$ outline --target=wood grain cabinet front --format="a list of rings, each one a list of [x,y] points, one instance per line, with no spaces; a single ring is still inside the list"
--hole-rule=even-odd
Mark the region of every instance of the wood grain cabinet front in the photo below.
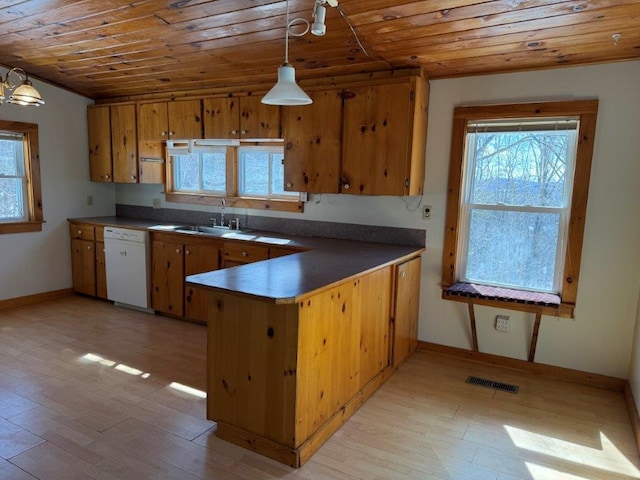
[[[419,195],[423,190],[428,104],[428,85],[424,77],[412,76],[386,83],[311,92],[314,103],[308,106],[285,108],[284,113],[285,161],[285,190],[312,193],[337,193],[375,195]]]
[[[74,292],[107,299],[106,282],[106,274],[104,252],[103,227],[77,223],[70,223],[69,227],[71,240],[72,266],[72,279]]]
[[[260,96],[228,96],[230,97],[207,98],[203,100],[204,139],[277,139],[282,138],[281,115],[280,107],[262,104]]]
[[[242,265],[258,261],[269,259],[269,247],[253,243],[245,242],[224,242],[222,253],[222,268],[229,268],[235,266]]]
[[[89,152],[90,170],[90,179],[95,182],[138,183],[139,179],[138,166],[136,122],[136,109],[134,104],[124,104],[109,106],[89,106],[87,111],[88,119]]]
[[[182,317],[201,323],[206,323],[207,315],[207,302],[206,297],[200,288],[185,285],[185,276],[219,269],[220,263],[220,242],[214,239],[200,238],[186,240],[183,235],[153,232],[152,237],[152,308],[160,312],[174,316]]]
[[[417,340],[419,313],[421,264],[421,256],[413,259],[396,266],[395,271],[395,288],[393,322],[393,343],[392,348],[393,366],[397,368],[417,349],[418,340]]]

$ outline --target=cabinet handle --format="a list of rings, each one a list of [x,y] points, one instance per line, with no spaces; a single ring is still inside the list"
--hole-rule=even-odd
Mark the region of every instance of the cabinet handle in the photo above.
[[[190,255],[190,251],[188,249],[186,250],[185,251],[185,255]]]
[[[131,175],[131,179],[134,180],[136,179],[136,175]]]
[[[403,278],[404,278],[406,274],[407,273],[403,271],[403,272],[400,273],[400,277]]]
[[[288,183],[286,184],[287,188],[291,188],[292,187],[292,183]]]
[[[109,174],[105,174],[103,177],[103,178],[108,180],[109,178],[110,180],[110,176]]]
[[[245,130],[241,130],[241,134],[243,135],[247,134],[247,131]]]
[[[176,248],[176,252],[177,254],[181,253],[181,250],[178,248]]]
[[[175,132],[171,131],[169,132],[169,136],[171,136],[175,135]]]
[[[82,230],[78,230],[78,236],[81,236],[82,234]]]
[[[92,249],[91,245],[88,245],[87,248],[87,250],[91,250]]]
[[[343,186],[344,189],[347,190],[350,188],[350,184],[346,183]]]
[[[161,136],[166,136],[167,132],[163,131],[162,133],[161,131]]]
[[[244,257],[248,256],[248,254],[245,250],[244,252],[243,250],[242,255]]]
[[[238,133],[237,130],[233,129],[231,132],[231,134],[236,135]]]

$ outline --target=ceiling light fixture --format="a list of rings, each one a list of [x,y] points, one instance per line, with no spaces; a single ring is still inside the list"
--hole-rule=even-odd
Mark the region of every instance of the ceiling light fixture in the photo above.
[[[21,68],[11,68],[3,79],[0,73],[0,105],[4,104],[5,98],[4,88],[10,91],[14,90],[6,101],[9,104],[15,104],[25,106],[39,106],[45,103],[37,90],[33,86],[31,82],[28,78],[28,74]],[[18,77],[22,84],[18,85],[11,81],[9,77],[12,73]]]
[[[336,8],[338,5],[338,0],[316,0],[314,8],[312,18],[315,20],[311,27],[311,33],[317,36],[321,36],[325,35],[326,31],[325,19],[326,17],[326,9],[325,4],[328,4],[332,7]]]
[[[299,105],[307,105],[312,103],[312,99],[297,85],[295,78],[295,69],[288,61],[288,42],[291,26],[296,23],[301,21],[307,24],[307,29],[301,34],[297,34],[293,36],[303,36],[308,30],[309,26],[307,21],[303,19],[295,19],[289,22],[289,1],[287,0],[286,5],[285,55],[284,63],[278,69],[278,79],[276,85],[262,98],[261,102],[265,104],[272,105],[292,106]]]

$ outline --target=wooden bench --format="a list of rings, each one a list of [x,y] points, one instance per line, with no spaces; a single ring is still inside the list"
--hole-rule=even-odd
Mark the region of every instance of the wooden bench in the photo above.
[[[474,304],[480,304],[505,308],[512,308],[531,312],[535,314],[535,318],[528,358],[530,362],[534,361],[542,313],[553,313],[560,308],[561,300],[558,295],[540,292],[535,292],[492,286],[458,282],[443,290],[443,298],[456,301],[460,301],[468,304],[473,347],[473,351],[478,351],[478,344],[474,308]]]

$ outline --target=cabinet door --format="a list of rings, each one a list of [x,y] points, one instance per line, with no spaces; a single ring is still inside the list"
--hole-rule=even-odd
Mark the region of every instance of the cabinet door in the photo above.
[[[87,109],[88,121],[89,156],[90,168],[90,180],[96,182],[113,182],[111,142],[111,129],[110,108],[107,106],[100,107],[90,107]]]
[[[164,153],[165,149],[164,141],[168,138],[168,121],[167,106],[166,102],[158,102],[154,103],[138,104],[137,126],[138,140],[138,151],[140,164],[147,159],[151,159],[157,162],[162,162],[165,157]],[[163,170],[165,165],[159,164]],[[144,181],[143,175],[140,181]]]
[[[113,174],[114,182],[119,183],[138,183],[138,163],[136,125],[136,109],[134,104],[129,105],[116,105],[111,107],[111,140],[113,167]]]
[[[421,256],[399,265],[396,270],[396,286],[393,343],[393,364],[396,368],[407,359],[417,348],[417,335],[419,312],[421,261]]]
[[[169,139],[198,139],[203,138],[201,100],[193,100],[168,102]]]
[[[106,269],[105,251],[104,246],[104,242],[95,241],[95,253],[96,275],[96,296],[100,298],[107,299]]]
[[[72,257],[72,273],[73,287],[74,291],[92,296],[96,296],[96,278],[95,255],[94,249],[95,245],[93,241],[77,239],[71,239]]]
[[[159,241],[152,241],[152,308],[155,310],[177,316],[183,316],[184,284],[184,262],[183,245],[178,243]]]
[[[341,89],[312,92],[313,104],[307,106],[287,107],[283,109],[283,122],[285,143],[284,174],[285,190],[313,193],[339,193],[340,176],[342,117],[342,102]]]
[[[344,123],[343,132],[344,138],[342,154],[342,193],[374,195],[404,195],[408,192],[410,169],[410,137],[412,130],[414,96],[410,82],[405,83],[354,88],[345,92],[343,116]]]
[[[204,138],[211,139],[236,139],[240,137],[239,128],[239,103],[240,99],[237,97],[225,97],[221,98],[209,98],[203,100],[203,110]]]
[[[261,97],[255,96],[240,97],[240,130],[241,138],[248,139],[275,139],[282,138],[281,113],[281,108],[277,106],[262,104]]]
[[[219,269],[219,244],[205,245],[189,245],[188,243],[185,247],[185,276],[211,271]],[[208,298],[206,289],[192,286],[185,286],[185,317],[202,323],[206,323],[208,310]]]

